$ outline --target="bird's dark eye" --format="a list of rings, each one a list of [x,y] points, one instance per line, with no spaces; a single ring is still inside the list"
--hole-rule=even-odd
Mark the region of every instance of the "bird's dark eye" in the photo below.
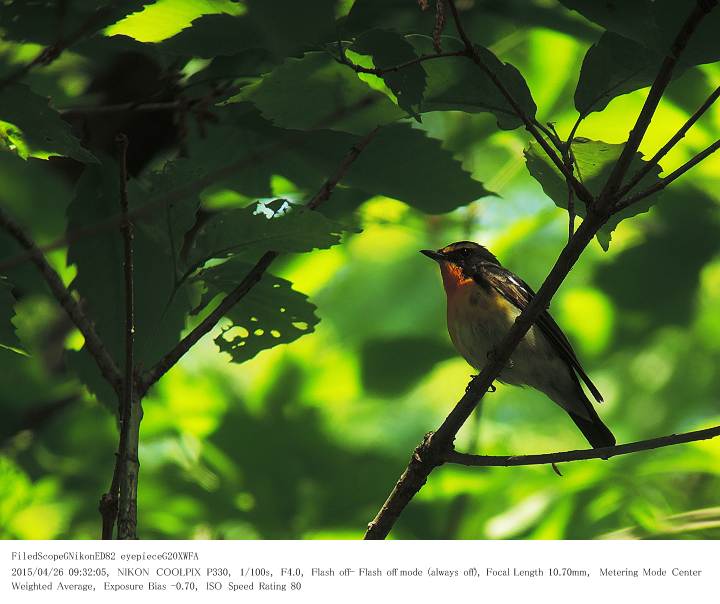
[[[461,256],[464,257],[469,257],[471,252],[469,248],[462,248],[460,251]]]

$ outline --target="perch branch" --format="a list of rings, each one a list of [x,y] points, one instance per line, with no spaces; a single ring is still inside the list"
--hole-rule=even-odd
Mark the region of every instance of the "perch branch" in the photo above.
[[[476,467],[501,467],[551,464],[594,459],[607,459],[611,457],[661,448],[674,445],[716,438],[720,435],[720,425],[711,428],[660,437],[613,446],[591,449],[575,450],[542,454],[507,456],[495,456],[473,455],[452,450],[446,453],[443,459],[447,463],[457,464]]]
[[[275,251],[267,251],[247,274],[238,286],[229,293],[209,315],[143,376],[137,393],[140,397],[144,396],[148,389],[182,358],[200,339],[212,330],[222,317],[258,283],[267,269],[280,254]],[[323,203],[328,200],[337,185],[342,179],[363,150],[367,147],[378,132],[377,127],[352,147],[333,175],[323,184],[319,190],[306,204],[306,209],[315,210]]]

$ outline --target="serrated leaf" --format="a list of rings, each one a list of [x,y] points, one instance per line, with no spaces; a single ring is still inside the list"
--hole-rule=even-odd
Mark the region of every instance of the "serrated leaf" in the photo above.
[[[77,138],[72,134],[70,126],[48,105],[48,100],[34,93],[26,85],[16,84],[7,87],[0,92],[0,120],[11,123],[22,131],[9,137],[21,137],[16,143],[21,154],[45,158],[52,155],[68,156],[83,162],[97,162],[96,158],[87,150],[83,148]]]
[[[266,273],[257,285],[226,314],[231,323],[214,339],[220,351],[229,353],[233,362],[241,363],[252,358],[263,350],[294,341],[306,334],[312,333],[319,320],[315,313],[315,306],[309,302],[305,295],[293,289],[290,282]],[[203,271],[198,278],[204,282],[207,290],[203,298],[202,308],[217,295],[229,292],[251,271],[252,265],[233,259],[223,264]]]
[[[352,47],[354,51],[371,56],[375,67],[381,69],[406,63],[417,58],[417,54],[413,46],[401,35],[392,31],[377,29],[373,29],[362,34],[358,37]],[[400,106],[413,116],[417,116],[422,101],[426,83],[426,75],[422,64],[415,64],[394,72],[390,72],[382,76],[383,79],[395,95]]]
[[[239,100],[248,100],[255,104],[264,116],[280,127],[304,130],[325,128],[359,134],[365,134],[375,126],[392,122],[405,116],[404,112],[393,103],[383,94],[372,89],[358,78],[356,74],[346,66],[338,63],[325,52],[306,53],[301,59],[289,58],[254,86],[248,88],[239,96]]]
[[[503,95],[488,76],[476,65],[465,57],[446,57],[432,61],[427,61],[422,65],[427,75],[422,112],[456,110],[474,113],[479,112],[489,112],[494,114],[500,128],[510,130],[524,124]],[[476,50],[489,70],[496,75],[528,117],[533,118],[537,109],[529,89],[521,73],[511,64],[502,62],[487,48],[476,45]],[[434,51],[432,39],[426,36],[414,35],[407,37],[419,54],[432,54]],[[461,50],[464,46],[454,38],[442,37],[442,46],[445,51]]]
[[[613,144],[581,138],[574,140],[572,149],[576,162],[576,173],[581,181],[595,197],[600,193],[624,147],[624,144]],[[526,164],[530,173],[541,185],[545,193],[559,207],[568,209],[568,191],[565,178],[536,142],[531,141],[525,152]],[[649,197],[612,216],[597,234],[597,238],[604,250],[608,250],[613,230],[623,220],[647,211],[661,197],[656,194]],[[642,190],[659,181],[659,175],[663,169],[656,165],[637,185],[637,190]],[[628,172],[631,176],[645,164],[640,153],[636,153]],[[575,208],[577,216],[584,217],[586,208],[582,202],[575,201]]]
[[[162,43],[161,48],[168,52],[185,56],[195,56],[209,58],[222,55],[229,56],[248,49],[263,49],[277,57],[296,56],[307,50],[318,48],[322,42],[335,39],[334,13],[336,0],[315,0],[303,3],[292,0],[248,0],[245,4],[243,13],[239,15],[221,14],[206,14],[194,20],[190,26]]]
[[[344,182],[361,190],[398,199],[425,212],[436,214],[446,212],[485,196],[494,195],[467,172],[451,153],[443,148],[441,142],[428,136],[424,131],[415,129],[406,124],[395,124],[382,129],[373,141],[350,168]]]
[[[319,213],[303,207],[293,207],[283,200],[277,200],[271,204],[258,204],[246,208],[226,210],[218,213],[205,223],[196,237],[189,258],[190,266],[201,265],[213,258],[224,258],[233,256],[250,261],[257,260],[267,250],[289,253],[298,253],[311,251],[315,249],[326,249],[339,243],[345,227]]]
[[[205,138],[193,143],[193,158],[169,163],[166,169],[178,175],[178,181],[187,183],[180,188],[192,187],[192,182],[198,183],[198,192],[207,186],[207,173],[223,172],[224,176],[215,180],[216,184],[231,188],[250,197],[268,197],[271,193],[269,183],[271,175],[281,175],[297,185],[311,197],[326,180],[336,173],[340,164],[360,138],[347,133],[328,131],[301,132],[273,127],[248,104],[232,104],[218,111],[219,123],[209,128]],[[382,128],[347,171],[341,184],[363,192],[368,196],[383,195],[395,198],[428,213],[444,213],[491,193],[472,177],[441,143],[407,124],[395,124]],[[335,203],[332,197],[321,210]]]
[[[147,369],[177,342],[190,306],[186,290],[176,291],[177,267],[173,252],[182,241],[182,234],[192,225],[197,201],[148,209],[142,219],[135,221],[133,242],[135,287],[136,363]],[[119,228],[72,240],[68,250],[68,263],[76,265],[77,275],[70,286],[82,297],[86,309],[109,352],[121,367],[124,350],[125,300],[122,239]],[[78,184],[75,196],[68,209],[68,226],[70,230],[90,228],[119,214],[119,173],[116,164],[108,159],[101,164],[88,166]],[[150,196],[132,180],[128,185],[131,211],[144,206]]]
[[[15,298],[13,297],[10,284],[0,276],[0,348],[8,349],[15,352],[22,353],[22,346],[16,334],[12,319],[14,312]]]
[[[605,32],[597,43],[591,46],[584,58],[579,79],[574,98],[576,110],[583,116],[596,111],[602,111],[613,98],[629,93],[649,85],[654,81],[663,57],[656,52],[645,47],[634,41],[612,32]],[[674,78],[682,74],[682,69],[675,69]]]

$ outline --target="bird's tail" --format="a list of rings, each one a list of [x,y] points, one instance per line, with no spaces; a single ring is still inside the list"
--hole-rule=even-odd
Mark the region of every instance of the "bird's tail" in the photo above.
[[[615,437],[606,425],[602,421],[593,409],[592,417],[591,421],[573,413],[569,412],[571,418],[592,446],[594,448],[608,447],[616,444]]]

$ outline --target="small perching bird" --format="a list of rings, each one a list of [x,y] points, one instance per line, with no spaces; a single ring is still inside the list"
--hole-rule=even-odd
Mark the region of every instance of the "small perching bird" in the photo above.
[[[484,247],[474,242],[460,241],[436,251],[424,250],[420,252],[439,263],[447,299],[447,321],[449,334],[455,347],[472,367],[481,370],[494,349],[508,332],[516,318],[536,294],[526,283],[501,265],[497,258]],[[582,367],[566,336],[548,312],[544,311],[511,355],[511,359],[498,377],[500,382],[521,386],[529,386],[541,391],[566,411],[594,448],[615,445],[615,438],[599,417],[581,386],[581,378],[597,402],[602,402],[602,396]]]

